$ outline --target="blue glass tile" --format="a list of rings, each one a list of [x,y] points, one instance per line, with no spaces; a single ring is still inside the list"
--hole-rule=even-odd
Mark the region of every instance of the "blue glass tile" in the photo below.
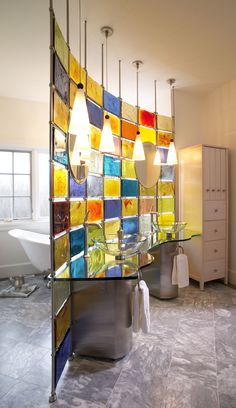
[[[160,148],[157,150],[159,150],[161,159],[161,163],[166,163],[167,159],[168,151],[168,149],[164,149]]]
[[[103,101],[104,99],[104,109],[120,117],[121,108],[121,104],[119,98],[116,97],[108,92],[104,90]]]
[[[128,234],[138,233],[139,226],[138,225],[138,217],[133,217],[135,218],[127,218],[122,220],[122,227],[125,233]]]
[[[57,56],[55,54],[54,56],[55,60],[54,61],[54,82],[55,86],[63,100],[66,104],[68,104],[69,90],[69,79],[67,74],[59,60]]]
[[[106,277],[110,278],[121,277],[122,277],[122,266],[120,265],[116,265],[118,266],[114,266],[110,268],[106,271]]]
[[[85,245],[85,233],[84,228],[79,228],[81,229],[75,230],[70,232],[70,251],[71,257],[72,257],[78,254],[82,251],[84,251]]]
[[[102,129],[103,125],[103,110],[98,106],[87,99],[87,103],[89,118],[90,123],[95,126],[101,129]]]
[[[174,175],[175,177],[174,170],[174,166],[164,165],[165,166],[161,166],[161,171],[160,180],[174,180]]]
[[[67,165],[68,164],[68,160],[67,153],[66,151],[62,152],[56,152],[54,155],[54,160],[64,165]]]
[[[121,163],[119,158],[108,156],[104,155],[104,175],[121,177],[120,176],[121,174]]]
[[[121,215],[121,200],[104,200],[104,215],[105,219],[120,217]]]
[[[70,271],[72,279],[73,278],[84,278],[86,277],[85,262],[83,257],[82,257],[72,262],[71,263]]]
[[[78,184],[70,174],[70,197],[85,197],[86,191],[86,182],[82,184]]]
[[[56,353],[55,360],[55,382],[57,386],[57,384],[60,378],[65,366],[68,359],[71,353],[71,331],[69,330],[60,346],[60,347]]]
[[[124,197],[137,197],[138,195],[138,181],[136,180],[121,180],[121,195]]]
[[[89,175],[87,179],[87,196],[90,197],[99,197],[103,196],[103,177],[93,176],[94,175]]]

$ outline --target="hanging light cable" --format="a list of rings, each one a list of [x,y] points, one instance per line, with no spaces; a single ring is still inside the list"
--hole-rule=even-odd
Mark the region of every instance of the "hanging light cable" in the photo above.
[[[170,86],[171,92],[171,107],[172,127],[172,131],[173,137],[175,134],[175,110],[174,91],[174,87],[175,79],[171,79],[173,78],[169,79],[168,78],[167,82]],[[173,165],[178,164],[177,156],[175,147],[174,143],[174,139],[172,138],[170,141],[170,143],[167,158],[167,164],[169,165]]]
[[[77,86],[77,89],[73,106],[71,113],[69,127],[69,133],[76,136],[71,160],[71,164],[79,165],[81,160],[89,160],[90,154],[91,149],[89,140],[90,126],[88,112],[84,90],[84,87],[82,83],[81,43],[81,0],[79,0],[79,34],[80,38],[79,43],[79,55],[80,61],[79,82]]]
[[[99,149],[102,152],[111,153],[115,153],[115,146],[111,127],[109,115],[107,111],[104,120],[103,128],[101,136],[100,144]],[[106,85],[105,90],[108,91],[108,40],[107,42],[108,37],[112,35],[114,30],[110,27],[101,27],[101,32],[105,35],[106,55]],[[102,64],[103,66],[103,62],[102,60]]]
[[[153,164],[155,165],[159,165],[160,167],[161,163],[161,158],[159,149],[157,147],[156,151]],[[156,80],[154,80],[154,92],[155,108],[155,115],[157,115],[157,93]]]
[[[143,65],[143,62],[139,60],[137,60],[132,63],[136,66],[136,75],[137,95],[137,123],[138,129],[136,134],[136,138],[133,151],[133,160],[136,161],[141,161],[145,160],[145,155],[143,145],[141,139],[139,128],[139,111],[138,113],[139,105],[139,68],[142,63]]]

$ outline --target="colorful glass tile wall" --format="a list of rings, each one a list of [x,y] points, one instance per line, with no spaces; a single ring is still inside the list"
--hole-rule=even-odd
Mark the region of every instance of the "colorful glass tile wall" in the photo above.
[[[53,233],[54,273],[56,277],[83,279],[98,271],[108,258],[93,248],[93,239],[101,234],[101,230],[96,228],[93,224],[89,225],[87,238],[84,223],[85,216],[88,211],[88,223],[100,223],[105,234],[115,234],[121,225],[126,233],[149,233],[151,226],[150,211],[158,211],[158,217],[161,222],[174,220],[174,168],[165,164],[169,145],[172,135],[171,118],[159,115],[133,106],[106,92],[101,85],[94,81],[80,65],[71,52],[56,21],[54,20],[53,74],[52,127],[52,148],[51,166],[52,188],[51,187]],[[82,184],[78,184],[73,178],[68,164],[67,144],[70,109],[73,105],[77,85],[80,80],[84,85],[87,96],[87,104],[91,129],[90,137],[92,149],[88,179]],[[56,355],[56,382],[61,373],[70,349],[69,345],[70,333],[70,294],[68,281],[56,281],[54,286],[55,333]],[[137,118],[139,118],[141,138],[143,142],[151,142],[159,147],[163,164],[159,182],[151,188],[144,188],[137,179],[132,157],[137,128]],[[109,112],[116,151],[113,155],[99,153],[99,147],[105,112]],[[89,262],[85,261],[84,256],[86,241],[89,246]]]

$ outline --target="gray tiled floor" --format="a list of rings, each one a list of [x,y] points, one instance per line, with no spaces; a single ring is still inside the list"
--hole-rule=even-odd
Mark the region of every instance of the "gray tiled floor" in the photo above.
[[[193,282],[189,288],[181,291],[177,299],[170,301],[161,301],[151,297],[151,331],[147,336],[140,333],[135,336],[132,350],[126,358],[116,362],[87,359],[77,359],[67,364],[57,390],[58,400],[53,404],[47,403],[50,390],[50,292],[43,280],[37,280],[40,288],[27,299],[0,299],[0,408],[43,408],[50,407],[75,408],[198,408],[236,408],[236,291],[218,282],[207,284],[205,292],[201,292]],[[1,288],[6,283],[0,283]]]

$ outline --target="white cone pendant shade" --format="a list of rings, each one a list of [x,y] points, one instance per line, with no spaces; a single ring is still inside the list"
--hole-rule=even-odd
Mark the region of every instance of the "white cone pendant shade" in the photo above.
[[[171,139],[168,152],[167,161],[167,165],[174,165],[178,163],[176,151],[173,139]]]
[[[74,103],[71,115],[69,127],[69,133],[76,136],[76,140],[74,150],[81,153],[81,157],[89,158],[91,149],[89,140],[90,126],[87,106],[84,92],[82,84],[78,84],[78,88],[76,94]]]
[[[155,155],[153,164],[156,165],[161,165],[161,158],[160,154],[159,149],[157,149]]]
[[[141,161],[145,160],[145,155],[143,146],[140,135],[140,134],[139,130],[136,135],[136,140],[134,145],[133,156],[133,160],[136,161]]]
[[[101,138],[99,150],[102,152],[111,153],[115,153],[115,146],[113,137],[112,132],[109,115],[105,115],[103,128]]]

